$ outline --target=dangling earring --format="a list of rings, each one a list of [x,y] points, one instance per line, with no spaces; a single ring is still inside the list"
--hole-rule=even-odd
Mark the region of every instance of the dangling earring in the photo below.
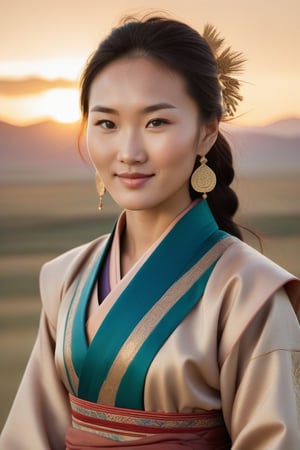
[[[98,211],[103,209],[103,197],[105,193],[105,186],[103,181],[101,177],[97,171],[96,174],[96,187],[99,197]]]
[[[202,198],[205,199],[207,198],[207,192],[211,191],[215,188],[216,184],[216,176],[213,170],[206,165],[207,160],[205,156],[202,156],[200,160],[200,166],[196,169],[192,175],[191,180],[191,185],[193,189],[197,192],[202,193]]]

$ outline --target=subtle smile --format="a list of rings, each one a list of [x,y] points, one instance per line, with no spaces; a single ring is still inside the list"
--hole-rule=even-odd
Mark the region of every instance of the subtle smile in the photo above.
[[[148,180],[154,176],[154,174],[134,173],[118,173],[120,174],[116,174],[116,175],[125,186],[132,188],[137,188],[141,186],[147,182]]]

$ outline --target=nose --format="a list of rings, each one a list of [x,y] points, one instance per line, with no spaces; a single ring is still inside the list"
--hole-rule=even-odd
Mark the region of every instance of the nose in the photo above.
[[[139,130],[133,129],[125,130],[120,136],[118,158],[120,162],[131,165],[136,164],[140,164],[145,162],[147,158],[147,154],[144,145],[143,139]]]

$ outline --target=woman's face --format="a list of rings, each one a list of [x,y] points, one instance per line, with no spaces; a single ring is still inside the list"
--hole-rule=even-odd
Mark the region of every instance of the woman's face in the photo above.
[[[208,152],[207,144],[208,128],[199,122],[199,113],[196,104],[187,93],[182,78],[150,59],[145,57],[119,59],[112,63],[97,75],[90,87],[89,110],[87,126],[87,140],[89,155],[96,169],[101,176],[107,189],[115,201],[123,208],[128,210],[173,209],[180,211],[190,203],[189,182],[197,154]]]

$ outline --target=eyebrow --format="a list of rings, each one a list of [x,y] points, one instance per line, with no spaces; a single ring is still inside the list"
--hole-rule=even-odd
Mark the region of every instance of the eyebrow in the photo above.
[[[166,102],[163,102],[151,105],[150,105],[142,109],[142,113],[146,114],[149,113],[164,109],[176,109],[176,106]],[[118,114],[117,110],[112,108],[100,105],[97,105],[92,108],[91,107],[91,112],[101,112],[111,114]]]
[[[153,105],[150,105],[146,107],[143,109],[143,113],[149,113],[164,109],[176,109],[176,106],[169,103],[163,102],[162,103],[158,103]]]

